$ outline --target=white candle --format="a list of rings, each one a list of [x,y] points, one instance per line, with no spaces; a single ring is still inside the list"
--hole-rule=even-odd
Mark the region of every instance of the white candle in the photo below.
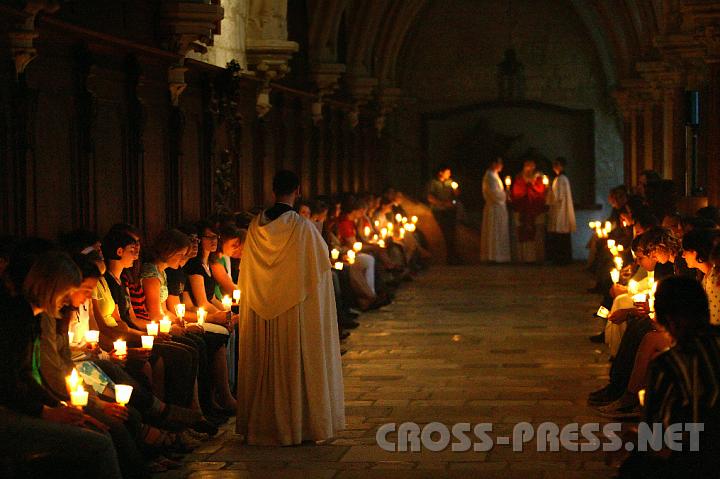
[[[633,295],[637,294],[638,290],[638,282],[634,280],[631,279],[628,283],[628,292],[632,295]]]
[[[159,331],[162,333],[170,333],[172,325],[172,321],[168,318],[164,317],[160,320],[159,325]],[[183,317],[184,315],[184,310],[183,312]],[[185,306],[184,304],[183,307]]]
[[[78,407],[83,407],[87,405],[88,401],[88,392],[84,390],[83,386],[80,384],[75,391],[70,391],[71,403],[72,405]]]
[[[634,303],[645,303],[647,300],[647,294],[641,293],[637,294],[634,294],[632,298]]]
[[[116,340],[118,341],[113,342],[113,346],[115,351],[116,356],[123,356],[127,355],[127,350],[126,341],[125,341],[121,339]]]
[[[239,289],[235,289],[234,291],[233,289],[233,299],[235,303],[239,303],[241,296],[241,292]]]
[[[453,190],[457,190],[459,186],[459,184],[457,182],[453,181],[452,183],[451,181],[451,186]]]
[[[613,260],[615,265],[618,270],[622,269],[623,265],[623,261],[621,257],[617,256],[619,257],[614,257],[614,259]]]
[[[381,240],[378,241],[378,246],[381,248],[385,248],[386,246],[385,241],[381,239]]]
[[[614,269],[609,273],[611,274],[611,278],[613,282],[615,284],[619,282],[620,276],[620,272],[618,269]]]
[[[331,252],[331,257],[334,261],[335,260],[339,259],[340,253],[340,251],[336,249],[333,249]]]
[[[405,238],[405,234],[406,230],[405,229],[401,229],[400,232],[400,238],[401,240]]]
[[[510,187],[512,183],[512,178],[510,176],[506,176],[504,181],[507,188],[511,188]]]
[[[375,220],[374,223],[374,224],[376,228],[380,226],[380,222],[379,220]]]
[[[98,343],[99,339],[99,331],[95,330],[89,330],[85,332],[85,341],[93,345]]]
[[[645,389],[642,389],[638,391],[638,396],[639,402],[641,407],[644,407],[645,403],[645,399],[646,391]]]
[[[184,317],[186,313],[186,305],[182,303],[179,303],[175,305],[175,312],[177,317],[182,320]]]
[[[154,340],[154,336],[149,336],[143,335],[142,337],[141,335],[142,348],[145,349],[152,349],[153,347]]]
[[[359,252],[362,250],[362,246],[363,246],[361,242],[355,242],[353,245],[353,249],[355,252]]]
[[[373,242],[377,243],[379,239],[379,237],[376,233],[373,237]]]
[[[115,395],[116,403],[120,404],[120,405],[124,406],[128,404],[131,397],[133,391],[133,387],[129,385],[119,384],[115,384]]]
[[[207,315],[207,311],[203,308],[202,307],[197,309],[197,324],[201,326],[204,324]]]
[[[371,232],[371,228],[369,226],[365,226],[363,232],[364,230],[364,235],[367,239],[370,236]]]
[[[416,216],[412,216],[411,218],[411,222],[414,224],[416,224],[418,221],[418,217]]]
[[[222,304],[225,311],[229,311],[231,309],[232,305],[232,301],[230,297],[231,296],[225,295],[222,299]]]
[[[382,239],[385,239],[387,237],[388,229],[386,228],[382,228],[381,231],[381,235]]]
[[[147,324],[146,327],[147,332],[149,336],[157,336],[158,334],[158,325],[155,321],[151,321],[153,322]]]
[[[399,213],[398,212],[395,216],[395,218],[396,222],[400,223],[402,220],[402,215]]]
[[[403,217],[402,219],[402,223],[404,224],[408,223],[408,219],[407,217]]]
[[[617,246],[617,251],[619,252],[623,252],[624,250],[624,246],[621,244]]]
[[[339,271],[343,270],[344,264],[341,262],[336,262],[334,266],[335,269]]]
[[[605,227],[604,229],[608,232],[612,231],[612,223],[610,221],[606,221],[605,223]]]
[[[614,248],[616,244],[616,241],[611,239],[610,238],[607,242],[608,249],[609,248]]]
[[[354,260],[356,258],[356,254],[355,251],[351,250],[350,249],[347,253],[347,258],[350,259]]]

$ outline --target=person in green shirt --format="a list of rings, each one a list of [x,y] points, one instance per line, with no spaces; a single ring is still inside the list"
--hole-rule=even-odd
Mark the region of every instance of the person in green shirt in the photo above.
[[[459,189],[457,184],[452,179],[452,173],[451,168],[447,165],[440,165],[435,170],[435,176],[429,183],[427,187],[427,199],[434,217],[443,234],[446,243],[447,257],[448,264],[458,264],[460,261],[456,249],[456,234],[457,218],[456,199],[459,194]]]

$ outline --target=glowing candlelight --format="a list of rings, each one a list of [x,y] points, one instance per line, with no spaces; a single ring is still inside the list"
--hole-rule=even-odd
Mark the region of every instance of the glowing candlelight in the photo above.
[[[628,292],[632,295],[634,295],[638,293],[638,288],[639,286],[637,281],[631,279],[628,283]]]
[[[334,264],[334,268],[339,271],[343,270],[344,266],[345,265],[341,262],[337,262]]]
[[[376,228],[380,226],[380,222],[379,220],[375,220],[374,223],[374,224]]]
[[[405,229],[401,229],[399,233],[399,237],[401,240],[405,238],[405,234],[406,230]]]
[[[459,184],[457,182],[453,181],[451,182],[451,186],[453,190],[457,190],[459,186]]]
[[[622,269],[623,265],[623,261],[621,257],[618,256],[613,259],[615,265],[618,270]]]
[[[512,178],[510,176],[506,176],[504,181],[507,188],[511,188],[510,187],[512,183]]]
[[[74,338],[74,332],[72,331],[68,331],[68,336],[69,344],[73,344]]]
[[[146,327],[147,332],[149,336],[157,336],[159,331],[158,326],[158,325],[155,321],[151,321],[153,322],[147,324]]]
[[[235,303],[239,303],[241,296],[241,290],[237,289],[236,288],[233,292],[233,299]]]
[[[549,184],[549,179],[547,175],[543,175],[542,181],[543,185],[548,186]]]
[[[93,345],[97,344],[99,341],[99,331],[95,330],[89,330],[85,332],[85,341],[90,344]]]
[[[619,252],[623,252],[624,250],[624,246],[621,244],[617,246],[618,253]]]
[[[594,230],[595,228],[595,223],[596,222],[592,221],[588,223],[589,228]]]
[[[645,403],[645,399],[646,391],[645,389],[642,389],[638,391],[638,396],[639,402],[641,407],[644,407]]]
[[[356,256],[356,255],[355,251],[351,250],[350,249],[347,253],[347,258],[350,259],[355,260]]]
[[[129,403],[133,390],[133,386],[121,384],[115,384],[115,395],[116,403],[121,404],[119,405],[125,406]]]
[[[605,225],[604,229],[608,232],[612,231],[612,223],[610,221],[606,221],[604,227]]]
[[[121,339],[116,340],[118,341],[113,342],[113,347],[117,356],[123,356],[127,355],[127,346],[125,341]]]
[[[379,239],[378,235],[376,233],[373,237],[373,242],[377,243]]]
[[[613,269],[610,273],[612,281],[616,284],[619,282],[620,276],[620,271],[617,269]]]
[[[338,259],[340,255],[340,251],[336,249],[333,249],[331,252],[331,258],[334,260],[338,260]]]
[[[225,311],[229,311],[231,309],[232,305],[232,300],[229,295],[225,295],[222,299],[222,304],[223,308]]]
[[[159,331],[162,333],[170,333],[170,332],[172,325],[172,321],[167,317],[165,316],[160,320],[159,325]],[[183,312],[183,317],[184,315],[184,310]]]
[[[399,213],[398,212],[395,216],[395,218],[396,222],[400,223],[402,220],[402,215]]]
[[[381,240],[378,241],[378,246],[381,248],[385,248],[386,246],[385,241],[381,239]]]
[[[607,242],[608,249],[609,248],[614,248],[616,245],[616,241],[611,239],[610,238]]]
[[[382,228],[381,231],[381,236],[383,240],[387,237],[388,232],[387,228]]]
[[[640,293],[633,295],[632,299],[634,303],[643,303],[647,302],[647,294],[641,293]]]
[[[73,368],[72,373],[66,377],[66,386],[69,393],[76,390],[81,381],[76,369]]]
[[[184,317],[186,312],[186,308],[185,304],[181,303],[175,305],[175,312],[177,317],[182,320]]]
[[[200,307],[197,311],[196,316],[197,314],[197,324],[201,326],[203,325],[207,316],[207,312],[204,308]]]
[[[145,349],[152,349],[153,347],[154,340],[154,336],[146,335],[148,336],[145,335],[141,336],[142,348]]]
[[[371,232],[371,228],[369,226],[365,226],[363,232],[364,230],[364,235],[366,238],[370,236]]]
[[[404,229],[409,232],[414,232],[416,229],[416,225],[414,224],[407,224]]]
[[[403,217],[402,220],[402,224],[404,224],[408,223],[408,219],[407,217]]]
[[[71,403],[72,405],[78,407],[83,407],[87,405],[88,401],[88,392],[84,390],[84,387],[80,384],[75,391],[70,391]]]
[[[361,242],[355,242],[353,245],[353,249],[355,252],[359,252],[362,250],[362,246],[363,246]]]
[[[411,221],[413,224],[417,224],[418,220],[418,217],[417,216],[413,216],[411,217]]]
[[[651,289],[654,282],[654,271],[649,271],[647,272],[648,282]]]

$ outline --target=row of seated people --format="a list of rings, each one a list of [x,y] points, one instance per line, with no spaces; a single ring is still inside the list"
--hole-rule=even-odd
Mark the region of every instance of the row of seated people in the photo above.
[[[720,337],[716,328],[720,323],[720,216],[716,207],[705,207],[689,218],[671,212],[658,219],[646,198],[638,194],[628,195],[623,187],[617,187],[609,195],[614,214],[608,219],[612,227],[598,232],[591,242],[592,253],[591,270],[596,273],[597,285],[594,289],[603,294],[600,316],[607,319],[602,332],[590,340],[607,344],[611,363],[608,384],[589,394],[588,403],[603,416],[617,420],[641,420],[648,424],[661,423],[666,427],[674,423],[707,421],[700,455],[690,456],[665,450],[659,454],[632,454],[620,469],[620,477],[676,477],[671,474],[683,471],[691,478],[693,471],[698,471],[699,477],[718,466],[717,434],[720,424],[717,420],[720,377]],[[693,370],[694,378],[684,375],[689,370]]]
[[[214,435],[237,409],[234,393],[238,313],[231,298],[237,299],[237,282],[247,226],[254,213],[221,216],[161,232],[146,246],[137,227],[116,223],[102,238],[88,231],[74,231],[53,242],[38,238],[4,237],[0,243],[0,349],[5,355],[0,371],[0,432],[3,436],[1,471],[5,477],[71,473],[111,477],[140,477],[182,467],[181,457]],[[418,248],[412,249],[412,231],[390,236],[382,231],[390,221],[388,202],[381,210],[379,197],[345,195],[340,198],[297,205],[297,212],[312,219],[327,239],[334,270],[339,325],[346,329],[355,327],[358,313],[387,304],[398,283],[420,268]],[[358,226],[357,216],[361,209],[385,226],[371,225],[371,238],[343,236],[350,222]],[[128,402],[120,399],[127,385],[133,388]],[[87,394],[83,405],[79,387]],[[364,208],[347,209],[345,203]]]

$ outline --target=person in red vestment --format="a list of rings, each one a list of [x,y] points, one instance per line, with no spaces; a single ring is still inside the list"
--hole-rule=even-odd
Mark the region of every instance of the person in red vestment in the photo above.
[[[523,162],[523,170],[515,177],[510,193],[516,229],[517,247],[517,261],[527,263],[542,262],[544,258],[544,245],[545,199],[547,178],[536,170],[536,161],[528,159]]]

